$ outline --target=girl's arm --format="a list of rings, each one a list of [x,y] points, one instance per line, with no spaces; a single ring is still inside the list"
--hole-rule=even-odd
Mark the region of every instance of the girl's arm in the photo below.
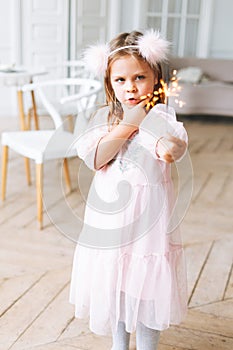
[[[108,163],[108,162],[112,160],[120,150],[123,145],[130,137],[135,130],[135,126],[131,125],[120,124],[116,126],[113,130],[109,132],[109,134],[102,138],[99,143],[96,151],[95,160],[95,169],[98,170]]]
[[[184,127],[182,122],[177,121],[174,109],[166,105],[158,104],[152,109],[148,115],[143,121],[140,126],[139,130],[139,134],[141,137],[141,142],[143,146],[151,152],[151,154],[157,158],[169,163],[176,161],[181,160],[186,152],[188,139],[187,133]]]
[[[134,132],[138,130],[140,124],[145,117],[146,116],[146,112],[144,108],[148,101],[147,98],[134,107],[130,109],[123,105],[124,115],[123,120],[115,127],[109,132],[109,134],[103,137],[98,144],[95,156],[95,169],[98,170],[101,168],[114,158],[121,148],[126,141]]]

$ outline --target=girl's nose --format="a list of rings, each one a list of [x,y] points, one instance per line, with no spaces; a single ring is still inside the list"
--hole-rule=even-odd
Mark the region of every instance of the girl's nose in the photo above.
[[[126,87],[126,91],[129,92],[135,92],[136,90],[136,86],[132,83],[134,82],[128,82],[127,86]]]

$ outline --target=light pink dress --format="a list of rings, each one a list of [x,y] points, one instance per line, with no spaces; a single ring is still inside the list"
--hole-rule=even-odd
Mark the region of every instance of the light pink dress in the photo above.
[[[79,238],[74,257],[70,294],[70,302],[75,304],[75,316],[79,318],[89,318],[90,329],[97,334],[104,335],[116,330],[119,320],[125,322],[127,331],[131,333],[135,331],[138,320],[150,328],[160,330],[168,328],[170,324],[179,324],[186,314],[187,296],[186,276],[184,256],[179,230],[172,215],[174,204],[173,186],[170,174],[170,165],[157,157],[155,150],[156,141],[167,132],[187,141],[187,134],[181,122],[176,121],[175,110],[159,103],[150,111],[140,126],[139,131],[126,142],[114,160],[100,170],[96,172],[89,193],[86,205],[83,228]],[[97,112],[85,133],[77,140],[77,149],[79,157],[83,159],[89,168],[94,169],[95,152],[100,139],[110,131],[107,123],[108,107],[104,107]]]

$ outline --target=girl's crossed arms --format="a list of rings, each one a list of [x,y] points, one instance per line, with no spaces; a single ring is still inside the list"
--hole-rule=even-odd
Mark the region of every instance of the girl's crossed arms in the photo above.
[[[147,115],[145,108],[149,100],[149,97],[139,103],[135,107],[131,108],[124,106],[123,107],[124,112],[123,117],[119,124],[115,125],[108,134],[101,139],[99,143],[96,151],[95,162],[95,166],[96,170],[100,169],[113,159],[120,150],[124,143],[136,132],[137,132],[141,123]],[[157,157],[169,163],[171,163],[180,159],[186,151],[187,145],[185,141],[168,133],[158,139],[155,143],[155,153]]]

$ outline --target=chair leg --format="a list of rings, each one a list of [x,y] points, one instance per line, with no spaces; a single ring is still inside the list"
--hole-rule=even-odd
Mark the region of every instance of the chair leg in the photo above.
[[[35,125],[35,129],[38,130],[39,130],[39,122],[37,113],[37,109],[36,104],[34,91],[31,91],[32,107],[32,112],[34,120]]]
[[[6,188],[6,180],[7,174],[8,156],[8,146],[4,145],[2,149],[2,198],[3,202],[5,200]]]
[[[30,130],[31,128],[31,122],[32,112],[32,108],[30,108],[28,109],[27,120],[27,129]]]
[[[43,187],[43,164],[36,164],[36,182],[37,200],[37,219],[39,224],[39,228],[42,229],[43,227]]]
[[[68,124],[68,128],[70,132],[73,132],[74,130],[74,116],[73,115],[69,115],[67,116]]]
[[[27,128],[25,121],[24,108],[23,98],[23,94],[22,90],[18,90],[17,92],[18,100],[19,112],[20,122],[20,126],[21,130],[26,130]]]
[[[66,157],[64,160],[64,172],[65,180],[67,188],[68,193],[72,192],[71,191],[71,183],[69,171],[68,164],[68,160]]]
[[[18,103],[19,107],[20,123],[21,130],[28,130],[28,126],[25,120],[24,108],[23,97],[23,92],[20,90],[19,89],[17,93],[18,95]],[[30,163],[29,159],[25,158],[25,163],[26,173],[27,181],[28,185],[31,185],[30,167]]]
[[[31,184],[31,179],[30,164],[30,159],[28,158],[24,158],[25,166],[26,173],[27,183],[30,187]]]

